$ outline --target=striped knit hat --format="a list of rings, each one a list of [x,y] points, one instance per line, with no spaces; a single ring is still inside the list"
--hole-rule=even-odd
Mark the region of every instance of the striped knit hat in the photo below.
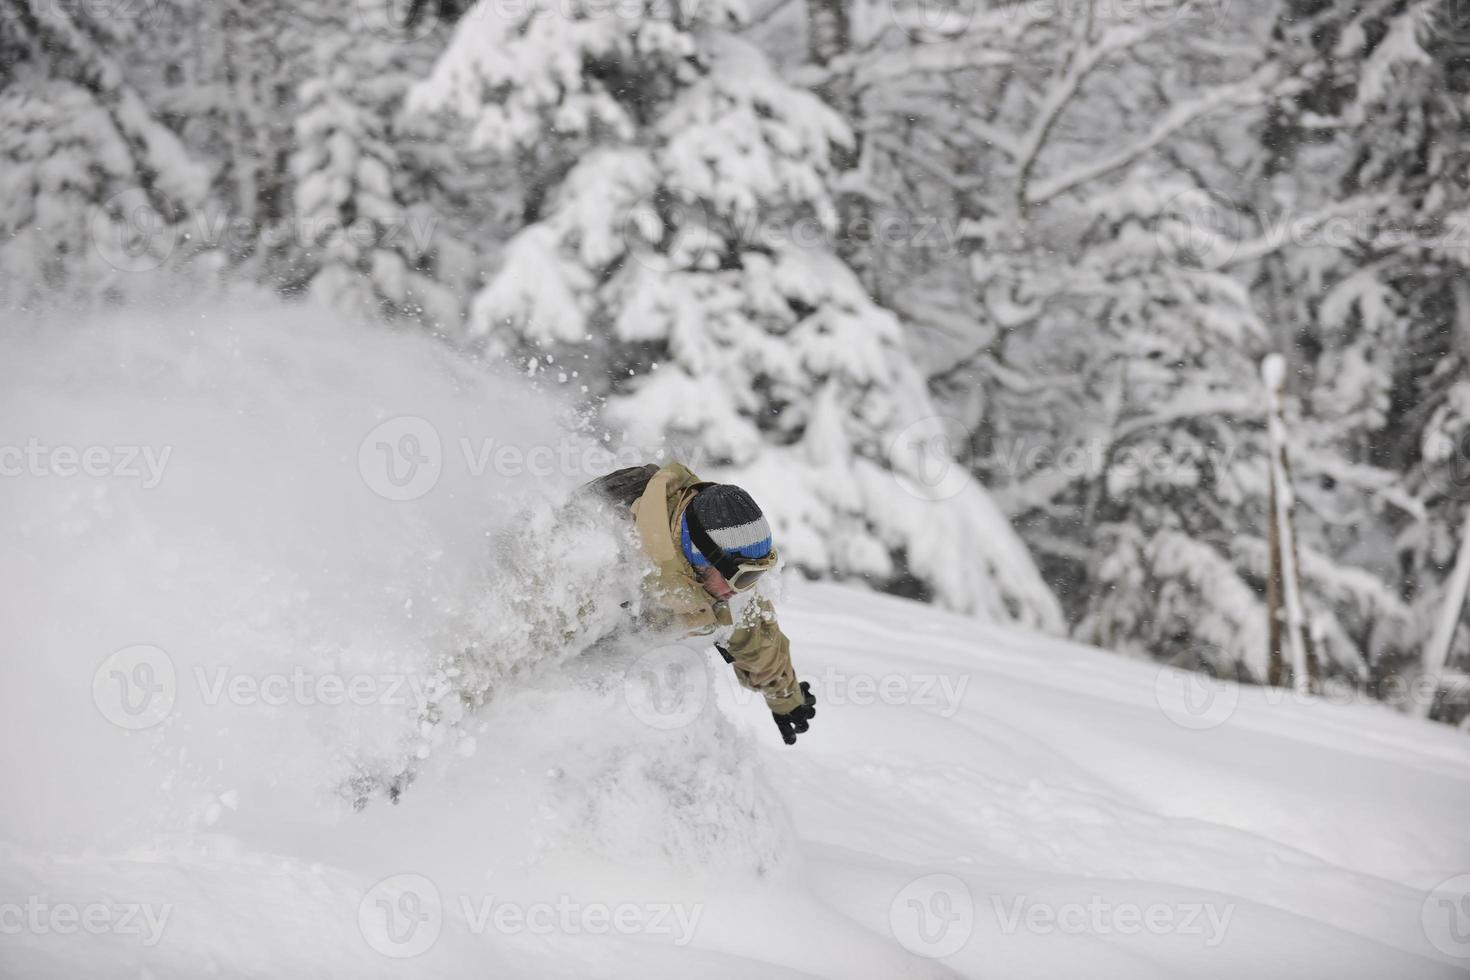
[[[691,538],[688,515],[692,511],[697,521],[717,546],[728,554],[758,559],[770,554],[773,540],[769,526],[759,507],[746,491],[734,485],[717,484],[704,488],[691,500],[681,521],[681,544],[685,558],[696,568],[709,566],[711,562],[697,548]]]

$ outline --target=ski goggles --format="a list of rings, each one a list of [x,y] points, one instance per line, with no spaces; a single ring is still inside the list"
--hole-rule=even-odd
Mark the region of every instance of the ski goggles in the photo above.
[[[773,547],[767,555],[759,559],[751,559],[738,556],[727,556],[739,558],[732,575],[716,566],[732,589],[737,592],[744,592],[753,587],[764,572],[772,568],[777,564],[778,556],[776,551]]]
[[[726,552],[717,544],[703,527],[694,513],[686,511],[685,522],[688,528],[691,542],[708,563],[716,569],[734,591],[743,592],[753,587],[763,573],[776,566],[779,554],[773,546],[766,555],[759,558],[751,558],[735,552]]]

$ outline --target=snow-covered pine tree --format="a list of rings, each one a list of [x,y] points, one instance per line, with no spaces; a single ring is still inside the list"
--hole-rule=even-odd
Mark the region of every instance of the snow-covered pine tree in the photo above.
[[[349,31],[323,42],[317,54],[324,71],[301,85],[289,166],[293,182],[293,208],[278,235],[285,251],[280,286],[288,292],[306,291],[315,302],[361,318],[416,321],[430,330],[459,337],[462,308],[444,253],[457,254],[456,246],[439,225],[439,216],[423,198],[423,187],[405,188],[402,165],[389,128],[404,85],[385,93],[365,85],[359,73],[383,70],[382,64],[363,63],[363,44],[371,51],[384,47]]]
[[[1264,535],[1267,475],[1261,395],[1254,365],[1267,337],[1242,285],[1221,271],[1201,266],[1197,250],[1210,251],[1195,229],[1179,219],[1180,197],[1200,192],[1185,180],[1159,174],[1091,194],[1081,209],[1093,215],[1068,292],[1073,312],[1044,321],[1032,341],[1049,371],[1073,370],[1078,385],[1059,432],[1012,429],[1014,439],[1055,439],[1059,454],[1045,457],[1012,488],[1024,521],[1038,541],[1087,541],[1089,546],[1053,552],[1053,567],[1077,588],[1078,637],[1114,648],[1236,676],[1266,678],[1266,614],[1242,539]],[[1090,336],[1080,329],[1086,322],[1100,325]]]
[[[1463,179],[1470,157],[1464,134],[1470,79],[1470,25],[1457,5],[1433,0],[1365,6],[1345,2],[1311,7],[1277,29],[1305,63],[1303,73],[1314,82],[1310,96],[1289,104],[1272,133],[1284,147],[1282,167],[1304,194],[1348,202],[1349,239],[1333,250],[1311,241],[1285,249],[1288,281],[1280,293],[1300,330],[1310,415],[1353,472],[1366,473],[1378,485],[1384,472],[1401,475],[1379,493],[1393,505],[1339,518],[1335,534],[1374,559],[1401,584],[1400,597],[1413,608],[1402,630],[1370,638],[1379,679],[1417,674],[1446,600],[1470,490],[1470,292],[1463,281],[1470,261],[1470,196]],[[1446,676],[1453,679],[1470,669],[1470,633],[1463,621],[1452,636]],[[1465,712],[1470,699],[1463,691],[1441,710],[1452,720]]]
[[[476,7],[461,20],[452,43],[412,100],[418,108],[450,112],[467,126],[471,148],[492,150],[521,173],[525,225],[508,246],[503,263],[474,304],[471,324],[490,350],[544,362],[605,401],[605,423],[635,444],[676,446],[702,454],[702,472],[740,482],[770,505],[783,555],[809,574],[850,578],[931,596],[951,608],[1047,628],[1060,626],[1058,606],[1017,537],[983,488],[965,476],[942,494],[929,493],[919,465],[937,461],[906,450],[907,431],[937,414],[894,315],[874,303],[828,243],[835,214],[828,187],[832,153],[852,138],[841,118],[814,96],[783,81],[759,52],[732,32],[743,12],[727,0],[626,5],[530,3],[519,18]]]
[[[1251,126],[1297,83],[1263,58],[1266,25],[1244,11],[1185,1],[1130,8],[1094,8],[1086,19],[1023,5],[980,9],[936,32],[915,26],[924,43],[895,43],[891,34],[860,42],[852,72],[864,94],[865,182],[897,214],[950,214],[970,277],[968,296],[945,249],[915,247],[897,256],[900,281],[883,290],[926,331],[934,387],[976,435],[976,469],[1014,517],[1083,638],[1150,656],[1205,663],[1222,672],[1265,679],[1265,420],[1256,360],[1294,334],[1259,315],[1263,220],[1275,217],[1257,197]],[[1392,637],[1407,611],[1380,578],[1352,563],[1330,518],[1382,506],[1387,474],[1346,461],[1299,419],[1292,456],[1308,480],[1302,509],[1325,514],[1302,543],[1307,611],[1335,671],[1361,677],[1369,637]]]
[[[89,15],[89,8],[8,0],[0,17],[0,182],[0,306],[30,307],[42,301],[111,302],[140,284],[139,275],[160,268],[174,252],[182,209],[201,203],[207,188],[207,173],[155,116],[108,50],[138,26],[124,19]]]

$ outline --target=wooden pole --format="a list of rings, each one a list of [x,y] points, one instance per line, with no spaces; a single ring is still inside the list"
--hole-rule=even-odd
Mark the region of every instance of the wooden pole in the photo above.
[[[1313,679],[1307,651],[1305,617],[1302,600],[1296,540],[1292,516],[1294,496],[1290,478],[1284,405],[1286,367],[1284,358],[1274,353],[1263,360],[1262,375],[1268,396],[1271,473],[1270,487],[1275,548],[1273,576],[1280,574],[1280,609],[1273,611],[1272,630],[1280,630],[1280,613],[1284,613],[1287,644],[1291,657],[1293,687],[1299,695],[1310,695]]]
[[[1282,585],[1280,539],[1277,512],[1276,467],[1270,466],[1267,533],[1269,566],[1267,580],[1268,637],[1269,647],[1267,682],[1270,687],[1284,686],[1286,670],[1283,655],[1282,632]]]
[[[1423,674],[1430,694],[1422,703],[1415,705],[1415,712],[1422,717],[1430,717],[1441,682],[1442,675],[1460,618],[1470,581],[1470,509],[1466,509],[1466,517],[1461,526],[1461,542],[1442,608],[1434,633],[1422,653]]]

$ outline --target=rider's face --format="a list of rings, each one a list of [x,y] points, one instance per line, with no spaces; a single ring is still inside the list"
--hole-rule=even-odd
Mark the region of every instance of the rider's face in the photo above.
[[[727,601],[734,596],[735,592],[719,571],[709,565],[697,569],[696,574],[707,592],[717,599]]]

